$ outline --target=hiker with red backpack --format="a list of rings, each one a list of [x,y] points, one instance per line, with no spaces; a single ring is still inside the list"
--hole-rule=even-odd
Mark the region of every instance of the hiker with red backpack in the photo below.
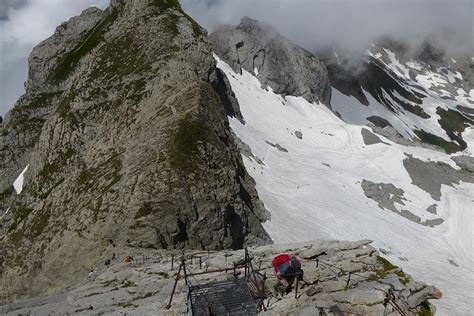
[[[301,264],[299,259],[294,256],[290,256],[287,254],[280,254],[273,259],[272,264],[274,268],[275,273],[280,283],[283,287],[283,290],[288,293],[291,289],[292,284],[296,278],[300,281],[303,281],[303,276],[304,272],[301,268]]]

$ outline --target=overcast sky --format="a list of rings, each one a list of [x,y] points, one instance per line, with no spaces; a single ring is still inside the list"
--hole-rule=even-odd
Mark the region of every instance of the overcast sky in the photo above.
[[[378,37],[386,34],[400,38],[414,45],[419,43],[430,34],[441,31],[444,36],[442,40],[445,45],[452,49],[453,53],[468,52],[472,55],[474,51],[474,0],[181,0],[184,9],[201,24],[211,30],[221,23],[237,24],[242,16],[249,16],[275,25],[277,29],[292,40],[309,50],[319,50],[331,46],[340,46],[345,49],[363,50],[369,42]],[[0,116],[12,107],[20,95],[24,93],[23,86],[27,72],[27,58],[32,48],[38,43],[52,34],[56,26],[89,6],[94,5],[105,8],[110,0],[0,0]]]

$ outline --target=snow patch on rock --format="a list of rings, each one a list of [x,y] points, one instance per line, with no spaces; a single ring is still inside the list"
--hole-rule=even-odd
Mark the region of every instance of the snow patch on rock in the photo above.
[[[14,182],[13,185],[14,188],[17,194],[19,194],[22,192],[24,184],[24,176],[28,169],[29,165],[27,165]]]

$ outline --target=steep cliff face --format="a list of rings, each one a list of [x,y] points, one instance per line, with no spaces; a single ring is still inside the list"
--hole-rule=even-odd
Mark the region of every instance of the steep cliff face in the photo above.
[[[312,102],[320,101],[329,106],[331,91],[326,66],[315,56],[291,42],[279,34],[271,27],[244,16],[239,26],[223,26],[209,36],[217,55],[231,65],[235,72],[240,73],[242,69],[255,74],[263,85],[271,87],[275,93],[284,95],[301,96]]]
[[[248,244],[259,244],[271,241],[259,223],[267,218],[263,205],[258,199],[252,180],[245,170],[228,125],[226,115],[239,116],[237,104],[225,79],[216,67],[205,32],[183,12],[176,0],[113,0],[107,10],[90,9],[59,27],[53,36],[35,48],[30,59],[30,70],[26,93],[9,115],[1,130],[3,147],[1,154],[10,157],[2,162],[3,188],[8,188],[15,176],[28,164],[23,193],[9,199],[12,215],[0,240],[2,253],[1,266],[0,299],[6,300],[21,296],[52,292],[69,284],[92,265],[112,252],[108,240],[112,238],[117,246],[164,248],[238,249]],[[31,133],[25,134],[21,124],[34,124]],[[37,105],[32,101],[41,98]]]
[[[5,210],[11,201],[11,196],[13,192],[12,183],[28,163],[29,156],[38,140],[45,121],[64,90],[67,80],[59,84],[48,79],[49,73],[67,53],[71,52],[77,44],[79,39],[90,31],[102,17],[104,13],[96,8],[91,8],[84,11],[81,16],[72,18],[58,27],[54,35],[36,46],[29,57],[29,77],[25,87],[27,93],[20,98],[15,106],[6,116],[2,125],[0,122],[0,192],[4,192],[0,197],[0,208]]]

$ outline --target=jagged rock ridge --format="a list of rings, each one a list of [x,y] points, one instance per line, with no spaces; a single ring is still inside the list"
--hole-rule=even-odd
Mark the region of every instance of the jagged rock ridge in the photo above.
[[[30,70],[26,93],[7,117],[0,134],[0,153],[4,158],[0,170],[2,175],[1,190],[8,189],[16,175],[28,164],[24,190],[19,197],[12,193],[1,202],[10,205],[12,215],[4,224],[7,230],[0,238],[1,260],[0,302],[20,296],[48,293],[66,286],[91,265],[104,257],[110,238],[118,245],[155,248],[198,248],[207,249],[240,248],[244,245],[267,243],[270,239],[259,223],[267,218],[266,212],[244,167],[228,126],[226,115],[239,116],[237,104],[225,79],[216,67],[204,30],[183,12],[176,0],[113,0],[108,10],[89,9],[59,27],[53,36],[35,48],[30,58]]]

